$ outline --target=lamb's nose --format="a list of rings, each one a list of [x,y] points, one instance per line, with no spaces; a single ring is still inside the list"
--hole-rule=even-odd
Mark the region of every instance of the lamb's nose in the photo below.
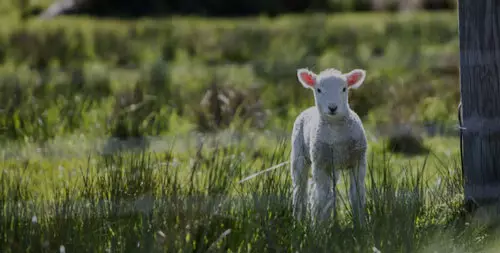
[[[337,111],[337,106],[335,105],[336,106],[331,105],[329,106],[328,107],[329,111],[332,115],[333,114]]]

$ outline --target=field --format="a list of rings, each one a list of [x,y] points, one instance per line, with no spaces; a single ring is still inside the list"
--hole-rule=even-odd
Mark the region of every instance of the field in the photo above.
[[[126,21],[83,17],[67,17],[46,21],[28,20],[24,22],[5,17],[0,33],[0,211],[0,252],[234,252],[495,252],[498,236],[494,229],[466,215],[461,208],[462,184],[456,110],[459,101],[457,20],[454,12],[409,14],[334,14],[287,15],[277,18],[207,19],[188,17]],[[315,71],[333,66],[345,72],[355,68],[367,69],[367,79],[361,88],[350,93],[350,105],[363,118],[369,139],[369,168],[367,178],[367,227],[352,227],[349,205],[345,201],[345,183],[340,182],[339,216],[315,230],[292,219],[289,167],[290,133],[294,117],[313,103],[312,95],[297,82],[295,70],[307,66]],[[243,182],[248,175],[284,163],[281,167]],[[416,144],[410,140],[394,140],[407,135],[415,136]]]

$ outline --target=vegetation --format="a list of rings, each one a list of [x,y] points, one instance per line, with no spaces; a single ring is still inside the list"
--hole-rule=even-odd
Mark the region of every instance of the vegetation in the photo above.
[[[0,252],[53,252],[62,248],[68,252],[169,252],[176,251],[207,252],[297,252],[325,251],[346,252],[477,252],[495,248],[496,232],[465,215],[460,207],[462,190],[457,137],[449,136],[430,137],[415,130],[417,126],[453,126],[456,122],[456,107],[458,103],[458,48],[456,18],[454,13],[380,14],[290,15],[277,18],[206,19],[185,17],[128,21],[79,17],[20,22],[4,17],[6,24],[0,30],[0,135]],[[317,71],[331,66],[346,71],[355,68],[366,68],[368,76],[362,88],[352,93],[350,102],[367,126],[370,143],[367,227],[352,227],[347,201],[333,221],[315,230],[292,219],[290,207],[290,179],[287,165],[241,183],[245,176],[288,161],[291,123],[299,112],[312,104],[312,99],[297,82],[295,72],[298,67],[308,67]],[[390,153],[387,147],[410,145],[398,132],[398,144],[386,134],[406,124],[413,126],[412,134],[422,137],[423,151],[410,154]],[[345,196],[343,180],[339,187]]]
[[[62,244],[68,252],[106,251],[133,252],[211,251],[220,252],[318,251],[367,252],[374,248],[384,252],[469,252],[488,248],[496,237],[489,237],[488,228],[474,223],[468,224],[461,217],[460,207],[461,182],[452,159],[443,161],[450,167],[433,167],[440,177],[424,181],[426,166],[422,163],[397,173],[388,159],[376,156],[371,157],[368,180],[368,206],[367,228],[353,228],[350,224],[350,207],[346,205],[345,183],[338,187],[343,193],[341,200],[341,212],[336,220],[317,230],[312,230],[305,225],[292,221],[290,204],[291,196],[288,169],[278,169],[260,178],[237,183],[250,172],[275,165],[287,159],[289,149],[285,142],[278,141],[260,157],[250,156],[248,152],[266,150],[261,148],[249,149],[249,139],[227,149],[203,148],[184,158],[169,151],[162,153],[123,154],[115,156],[89,159],[79,164],[68,160],[49,164],[27,163],[24,167],[6,163],[2,174],[2,212],[0,216],[2,227],[2,252],[45,252],[57,250]],[[58,168],[52,169],[55,164],[60,164]]]
[[[209,22],[196,18],[181,18],[169,20],[147,20],[132,22],[93,20],[77,18],[5,26],[0,36],[2,65],[0,78],[3,110],[0,127],[6,131],[5,138],[18,140],[27,138],[34,141],[50,139],[60,134],[93,131],[98,134],[137,135],[137,131],[150,135],[166,133],[169,128],[206,131],[212,128],[207,126],[205,119],[199,120],[200,110],[211,108],[212,120],[217,112],[214,99],[200,106],[200,102],[214,83],[221,92],[237,93],[227,103],[218,117],[241,116],[242,121],[230,120],[235,124],[251,118],[259,128],[272,128],[286,129],[292,117],[312,101],[296,83],[295,69],[300,66],[320,69],[335,67],[345,71],[354,68],[365,68],[368,72],[367,85],[352,94],[351,105],[369,123],[383,124],[420,123],[454,123],[456,118],[453,112],[458,104],[457,35],[454,14],[419,14],[411,17],[378,14],[359,17],[355,15],[315,16],[287,16],[274,20],[259,18],[236,21],[228,20],[216,20]],[[246,112],[238,112],[234,106],[246,105]],[[129,117],[134,117],[126,124],[122,122]]]

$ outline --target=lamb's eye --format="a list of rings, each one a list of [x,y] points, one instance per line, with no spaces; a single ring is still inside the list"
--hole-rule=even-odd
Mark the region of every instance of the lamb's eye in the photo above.
[[[344,87],[343,90],[344,93],[346,91],[346,87]]]
[[[321,89],[318,88],[317,91],[319,93],[321,93]]]

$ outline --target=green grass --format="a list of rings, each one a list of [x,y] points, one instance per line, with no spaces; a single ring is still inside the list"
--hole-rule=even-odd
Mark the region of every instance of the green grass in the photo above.
[[[459,97],[457,63],[458,50],[455,13],[420,13],[408,15],[376,14],[290,15],[277,18],[213,19],[174,17],[170,19],[125,21],[78,18],[59,18],[45,22],[29,20],[23,24],[10,19],[0,32],[0,252],[55,252],[62,244],[68,252],[377,252],[438,252],[495,252],[497,233],[491,228],[467,216],[461,208],[462,194],[459,142],[455,136],[422,137],[430,152],[412,156],[387,152],[388,135],[375,131],[385,125],[411,124],[415,126],[431,123],[450,127],[456,123],[456,106]],[[368,75],[365,85],[350,94],[351,106],[360,114],[367,128],[369,141],[369,161],[366,228],[352,227],[349,207],[345,199],[345,180],[340,181],[339,217],[315,229],[292,219],[289,167],[284,166],[243,183],[238,181],[252,174],[288,160],[291,125],[298,113],[312,104],[312,95],[297,83],[295,71],[299,67],[309,67],[317,71],[331,66],[342,69],[366,68]],[[117,142],[114,138],[141,140],[147,145],[136,147],[136,153],[112,153]],[[222,98],[217,102],[204,99],[216,90]]]
[[[0,218],[5,225],[1,239],[4,252],[17,252],[20,248],[32,252],[54,251],[62,244],[68,250],[80,252],[113,250],[123,252],[203,251],[220,241],[219,248],[214,250],[223,252],[315,251],[366,252],[375,247],[383,252],[472,252],[488,248],[495,235],[486,227],[464,218],[461,208],[462,190],[456,139],[440,137],[425,139],[425,144],[432,147],[429,155],[408,157],[384,152],[382,140],[371,141],[369,153],[367,227],[361,230],[352,227],[344,179],[338,185],[341,195],[338,208],[340,215],[326,227],[315,230],[292,221],[290,205],[291,197],[288,165],[242,183],[237,182],[251,174],[288,160],[290,149],[287,137],[269,138],[273,135],[258,134],[227,142],[237,137],[207,136],[202,145],[188,138],[178,138],[174,143],[165,139],[153,140],[151,149],[141,153],[123,153],[110,156],[99,156],[92,140],[78,139],[59,139],[41,148],[22,145],[10,152],[17,154],[2,162],[2,211]],[[31,221],[34,215],[38,221],[35,225]],[[17,212],[20,204],[23,211]]]
[[[61,135],[80,133],[100,137],[114,135],[136,135],[140,132],[149,135],[168,134],[172,128],[184,133],[196,130],[204,132],[217,129],[213,118],[216,113],[211,106],[201,106],[200,101],[214,82],[225,92],[237,92],[236,97],[231,98],[223,116],[221,128],[231,127],[238,128],[247,123],[254,129],[287,129],[293,116],[313,103],[311,95],[298,84],[293,71],[300,67],[310,67],[316,72],[332,66],[345,71],[355,68],[365,68],[368,74],[363,88],[351,93],[351,105],[362,117],[367,124],[431,123],[454,124],[459,95],[458,84],[458,41],[455,13],[420,13],[409,15],[381,14],[348,14],[299,16],[289,15],[274,19],[260,18],[248,18],[239,20],[217,19],[208,22],[200,18],[175,17],[171,19],[127,21],[113,20],[94,20],[86,18],[60,18],[48,21],[30,21],[3,27],[0,32],[1,57],[0,83],[2,111],[7,113],[0,115],[0,127],[6,134],[0,136],[0,141],[11,140],[46,141]]]
[[[385,159],[370,159],[368,176],[367,228],[356,228],[351,225],[349,207],[346,201],[345,185],[341,183],[338,187],[342,194],[338,205],[339,217],[321,228],[313,229],[292,220],[290,204],[291,198],[288,165],[240,184],[239,180],[252,173],[288,160],[289,144],[285,139],[258,158],[251,154],[263,148],[249,149],[248,141],[214,149],[207,147],[187,152],[187,156],[177,155],[172,148],[163,152],[125,153],[109,156],[94,155],[84,158],[50,160],[20,163],[5,161],[0,179],[2,209],[0,215],[2,230],[0,238],[3,252],[44,252],[57,250],[61,244],[70,252],[102,252],[106,250],[125,252],[206,251],[209,247],[218,252],[320,251],[349,252],[366,252],[375,247],[382,252],[473,252],[487,248],[495,237],[488,228],[473,222],[467,223],[460,208],[462,190],[459,172],[452,162],[441,164],[430,158],[423,164],[407,167],[395,173],[400,168],[389,158],[389,154],[374,151],[373,156]],[[426,170],[432,170],[440,177],[439,181],[427,175]],[[452,155],[450,162],[458,158]],[[37,223],[31,222],[36,215]]]

